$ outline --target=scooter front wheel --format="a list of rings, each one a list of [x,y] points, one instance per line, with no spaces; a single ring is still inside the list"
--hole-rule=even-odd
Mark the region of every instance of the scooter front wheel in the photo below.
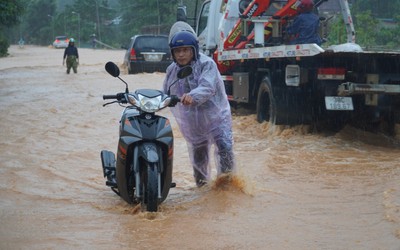
[[[156,163],[147,163],[147,177],[145,194],[146,206],[146,210],[149,212],[157,212],[159,203],[158,200],[158,168]]]

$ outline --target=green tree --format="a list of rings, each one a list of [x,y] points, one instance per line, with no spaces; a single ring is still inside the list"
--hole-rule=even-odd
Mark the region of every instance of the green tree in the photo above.
[[[34,1],[30,1],[28,5],[26,14],[23,18],[24,25],[23,26],[23,33],[25,34],[26,40],[33,44],[43,45],[47,45],[51,44],[54,39],[55,34],[56,10],[56,5],[55,0],[36,0]]]
[[[338,44],[345,43],[347,38],[346,33],[346,29],[344,25],[343,18],[342,20],[341,16],[337,16],[332,20],[330,22],[329,29],[328,33],[327,42],[326,46],[334,44]]]
[[[181,2],[185,5],[187,5],[189,15],[193,17],[193,14],[196,8],[194,7],[196,1],[190,0],[183,0],[185,1],[177,0],[168,1],[162,0],[138,0],[134,1],[128,0],[119,0],[122,15],[121,32],[121,42],[126,44],[129,40],[129,38],[136,34],[150,33],[155,34],[169,34],[170,28],[176,20],[177,7]]]
[[[399,16],[397,14],[400,9],[400,0],[392,1],[386,1],[372,2],[369,0],[363,0],[361,1],[357,1],[358,5],[353,5],[352,8],[353,18],[356,31],[356,42],[363,47],[378,47],[386,49],[400,49],[398,42],[397,42],[400,36]],[[389,20],[395,24],[391,26],[386,25],[384,20]],[[369,5],[371,4],[377,4],[375,5]]]
[[[398,13],[400,9],[400,1],[391,1],[389,5],[386,1],[357,0],[352,6],[351,9],[356,35],[356,43],[363,47],[377,47],[377,46],[389,49],[399,49],[399,46],[398,42],[400,37],[400,24],[399,26],[400,16],[393,13]],[[342,17],[339,13],[331,22],[329,26],[328,38],[328,42],[326,45],[338,44],[346,42],[346,31]],[[381,19],[385,17],[392,18],[396,22],[397,20],[397,25],[390,27],[383,25]],[[370,5],[375,3],[377,5]]]
[[[366,11],[364,11],[356,14],[354,19],[354,23],[356,31],[356,42],[360,45],[364,47],[366,47],[376,45],[376,36],[373,34],[376,34],[378,26],[378,20],[372,16],[372,14],[370,10]]]
[[[112,42],[116,35],[115,31],[111,25],[111,21],[116,17],[117,10],[110,7],[107,0],[75,0],[74,4],[65,7],[64,14],[68,17],[67,22],[68,35],[77,39],[79,36],[82,43],[88,43],[92,34],[95,34],[97,39],[103,42],[108,43]]]
[[[0,57],[8,56],[8,52],[9,42],[6,37],[4,33],[9,30],[9,28],[14,26],[20,22],[19,18],[22,14],[24,10],[22,1],[20,0],[2,0],[1,4],[0,5]]]
[[[400,9],[400,1],[398,0],[385,1],[367,0],[358,0],[354,1],[355,0],[351,1],[355,3],[352,4],[352,11],[356,13],[359,13],[367,11],[371,11],[373,16],[375,17],[384,18],[391,18],[395,17]]]
[[[158,23],[159,18],[161,21],[161,16],[156,16],[158,8],[154,3],[157,4],[157,0],[139,0],[134,2],[126,0],[120,0],[120,4],[122,12],[122,20],[121,27],[124,34],[122,39],[127,42],[131,36],[142,33],[142,29],[150,29],[151,26],[155,27]]]

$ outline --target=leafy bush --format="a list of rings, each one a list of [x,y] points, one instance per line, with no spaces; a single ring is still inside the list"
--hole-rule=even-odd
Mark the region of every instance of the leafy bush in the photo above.
[[[2,35],[0,33],[0,57],[4,57],[8,55],[8,51],[9,43],[6,38]]]

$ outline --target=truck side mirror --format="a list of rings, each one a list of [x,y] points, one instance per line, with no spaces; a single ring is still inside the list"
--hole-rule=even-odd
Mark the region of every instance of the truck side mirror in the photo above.
[[[183,6],[178,6],[177,11],[177,21],[180,21],[187,22],[187,15],[186,6],[182,5]]]

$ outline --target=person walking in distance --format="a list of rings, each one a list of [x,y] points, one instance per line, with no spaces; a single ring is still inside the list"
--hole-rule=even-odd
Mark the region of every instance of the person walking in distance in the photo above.
[[[70,38],[68,46],[69,47],[65,48],[63,59],[63,65],[65,65],[65,60],[67,69],[66,73],[69,74],[72,67],[74,73],[77,73],[77,69],[79,62],[79,57],[78,50],[74,45],[74,38]]]
[[[235,169],[233,147],[232,120],[230,107],[221,76],[214,61],[207,56],[199,52],[197,37],[191,31],[178,31],[172,37],[170,41],[170,47],[174,62],[166,69],[166,76],[163,86],[163,91],[181,97],[181,103],[170,109],[171,110],[187,143],[191,163],[193,168],[194,178],[198,187],[205,185],[210,179],[209,152],[212,145],[215,145],[215,155],[217,171],[217,175],[232,173]],[[176,78],[177,73],[180,68],[189,65],[194,69],[192,75],[173,84]]]

